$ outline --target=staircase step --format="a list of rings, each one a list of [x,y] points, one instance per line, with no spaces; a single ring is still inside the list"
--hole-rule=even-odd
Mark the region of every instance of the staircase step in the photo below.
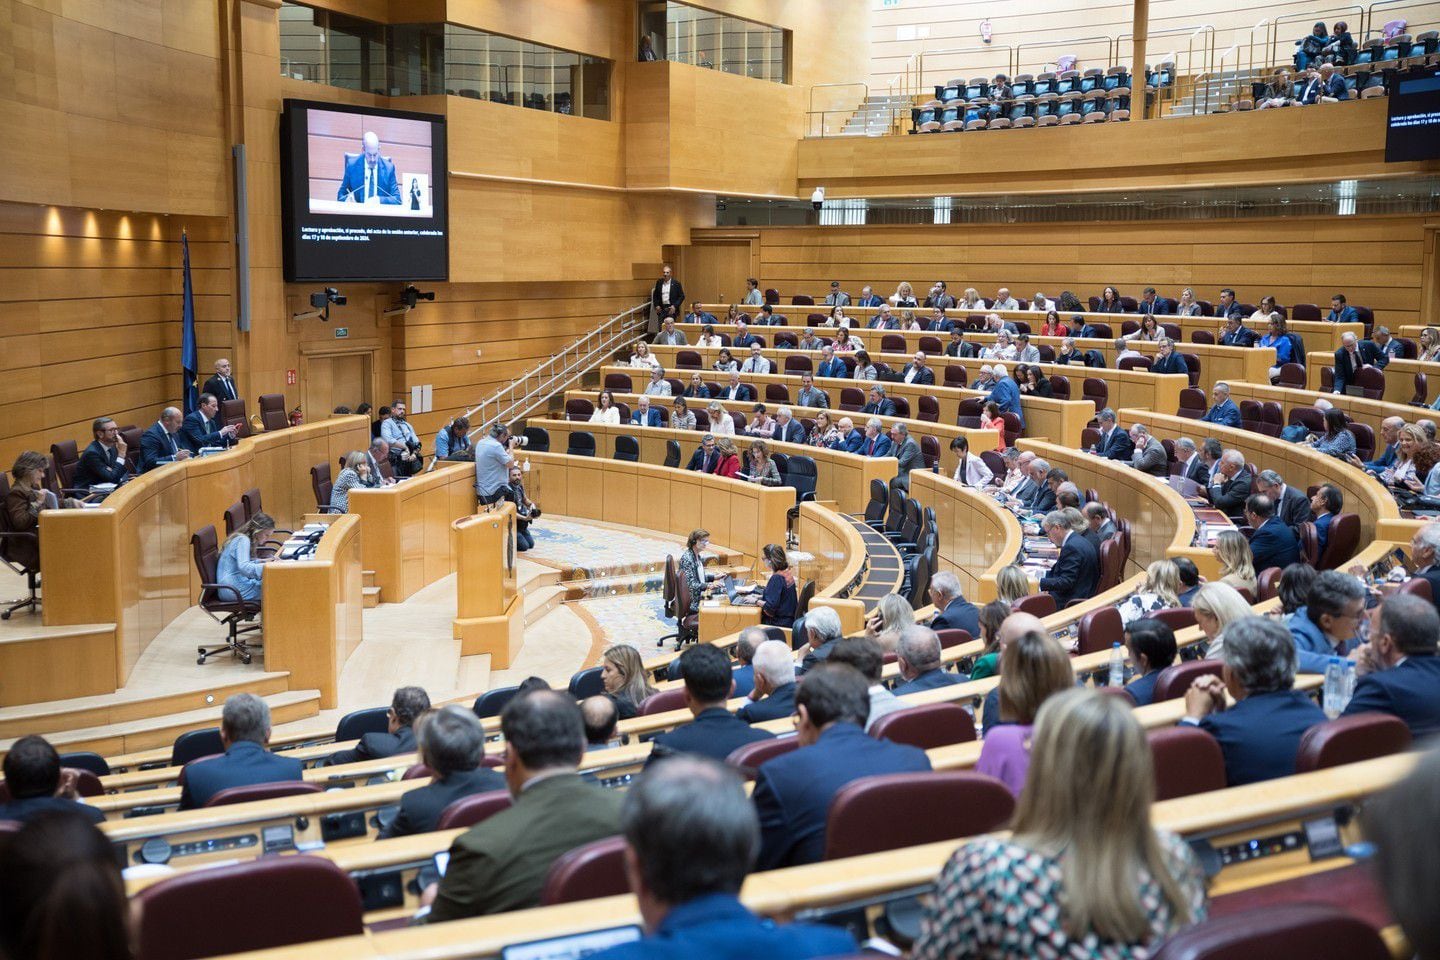
[[[364,570],[362,573],[362,582],[364,587],[371,587],[375,586],[376,572],[372,570]]]
[[[524,596],[524,609],[525,623],[527,627],[531,626],[552,610],[559,606],[566,597],[569,588],[563,586],[555,585],[553,586],[544,586],[529,590]]]
[[[214,705],[196,710],[123,722],[62,731],[47,738],[60,752],[90,751],[109,756],[171,746],[180,734],[188,731],[219,726],[223,702],[217,701]],[[318,715],[320,707],[320,694],[316,689],[272,694],[263,698],[270,707],[273,726]],[[0,752],[8,751],[16,738],[0,739]]]
[[[363,606],[367,609],[378,607],[381,601],[381,588],[377,586],[366,586],[362,588],[363,596]]]

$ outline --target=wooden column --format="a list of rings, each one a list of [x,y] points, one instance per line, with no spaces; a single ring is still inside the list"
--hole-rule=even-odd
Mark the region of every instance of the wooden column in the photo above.
[[[1147,94],[1145,79],[1149,9],[1149,0],[1134,0],[1132,25],[1133,47],[1133,58],[1131,74],[1132,107],[1131,112],[1131,120],[1148,119],[1148,112],[1146,108]],[[1140,110],[1133,109],[1136,103],[1140,104]]]

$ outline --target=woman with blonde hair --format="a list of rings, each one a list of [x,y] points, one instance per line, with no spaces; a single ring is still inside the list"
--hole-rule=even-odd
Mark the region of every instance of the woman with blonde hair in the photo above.
[[[731,436],[735,434],[734,420],[719,401],[712,401],[707,408],[709,423],[708,432],[718,438]]]
[[[1179,316],[1201,316],[1202,306],[1195,298],[1192,288],[1187,287],[1182,290],[1181,296],[1176,304],[1175,314]]]
[[[1121,699],[1092,691],[1072,690],[1051,697],[1039,711],[1032,741],[1032,776],[1021,793],[1010,837],[971,840],[954,853],[942,871],[911,956],[915,960],[984,957],[990,960],[1027,960],[1036,956],[1128,958],[1148,956],[1158,943],[1188,925],[1204,920],[1208,912],[1204,873],[1183,838],[1154,829],[1150,815],[1155,792],[1152,754],[1132,710]]]
[[[1419,357],[1421,361],[1431,362],[1440,360],[1440,330],[1434,327],[1427,326],[1422,331],[1419,338]]]
[[[898,593],[891,593],[883,596],[865,622],[866,635],[876,640],[885,631],[901,630],[915,624],[915,612],[908,600]]]
[[[1237,590],[1248,591],[1253,597],[1257,593],[1257,575],[1253,565],[1253,557],[1248,540],[1237,530],[1225,530],[1216,539],[1214,549],[1219,562],[1221,575],[1220,582],[1228,585]]]
[[[330,504],[332,513],[348,513],[348,494],[353,488],[366,486],[369,473],[369,463],[367,453],[363,451],[353,451],[345,456],[343,467],[333,485]]]
[[[629,363],[632,368],[652,368],[660,366],[659,360],[651,353],[649,344],[642,340],[638,340],[634,345]]]
[[[1179,607],[1180,580],[1178,567],[1170,560],[1153,561],[1147,568],[1145,582],[1137,592],[1126,599],[1118,608],[1124,625],[1128,626],[1131,622],[1147,617],[1156,610]]]
[[[976,288],[965,288],[961,298],[956,309],[975,310],[986,309],[982,300]]]
[[[891,305],[897,307],[908,307],[913,308],[918,307],[918,302],[915,297],[911,285],[908,281],[903,281],[898,284],[895,294],[890,299]]]
[[[1225,628],[1231,623],[1251,616],[1254,612],[1243,596],[1235,589],[1224,582],[1204,584],[1196,595],[1191,605],[1195,613],[1196,621],[1207,638],[1207,643],[1204,654],[1207,659],[1219,659],[1223,648]]]
[[[256,557],[258,549],[264,544],[268,534],[275,530],[275,521],[266,513],[258,512],[231,534],[221,546],[217,569],[217,583],[234,589],[242,600],[257,602],[261,600],[262,586],[263,560]]]
[[[1011,605],[1030,594],[1031,590],[1030,582],[1022,567],[1012,563],[1002,568],[997,575],[997,599]]]
[[[623,644],[616,644],[606,649],[602,655],[602,681],[606,694],[615,702],[621,719],[629,719],[637,715],[640,705],[657,691],[649,683],[638,651],[633,647]]]
[[[1074,687],[1075,679],[1069,655],[1057,640],[1047,634],[1028,630],[1007,643],[999,653],[1000,677],[998,689],[1000,720],[985,736],[976,767],[977,771],[1000,779],[1017,796],[1023,787],[1030,760],[1029,747],[1034,721],[1042,705],[1049,697]]]

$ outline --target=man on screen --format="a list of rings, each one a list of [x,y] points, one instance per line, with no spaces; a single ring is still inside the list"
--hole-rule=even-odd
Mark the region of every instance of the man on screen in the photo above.
[[[394,161],[380,155],[380,142],[375,132],[366,132],[363,137],[363,152],[359,154],[345,154],[345,170],[337,195],[337,200],[361,203],[377,203],[398,206],[401,202]]]

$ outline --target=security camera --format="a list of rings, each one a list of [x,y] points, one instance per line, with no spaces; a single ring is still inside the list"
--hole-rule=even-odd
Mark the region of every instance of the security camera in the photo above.
[[[311,294],[309,300],[313,312],[294,315],[293,319],[298,320],[318,317],[327,323],[329,319],[329,308],[331,304],[343,306],[347,304],[347,298],[335,288],[327,287],[322,290]]]
[[[420,291],[413,285],[407,285],[400,295],[400,302],[408,309],[414,309],[419,301],[422,300],[433,302],[436,294],[432,291]]]
[[[825,197],[825,188],[819,185],[812,194],[811,199],[812,208],[816,211],[821,210]]]

